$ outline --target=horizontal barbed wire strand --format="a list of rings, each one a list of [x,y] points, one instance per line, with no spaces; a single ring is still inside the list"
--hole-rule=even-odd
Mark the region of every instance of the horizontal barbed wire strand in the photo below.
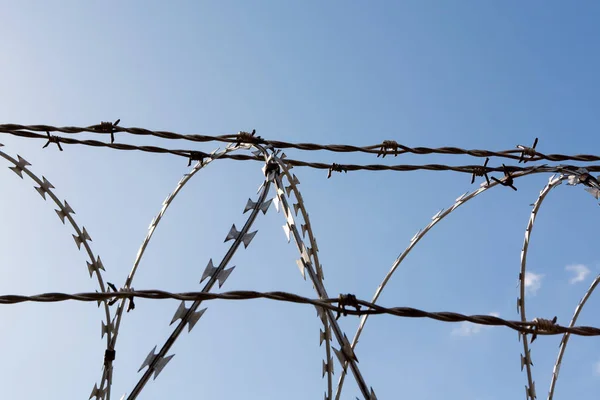
[[[484,167],[477,165],[453,166],[441,164],[407,165],[394,165],[372,164],[363,165],[351,164],[342,164],[315,162],[309,162],[285,158],[286,163],[293,166],[306,167],[325,170],[331,170],[333,165],[344,171],[392,171],[403,172],[423,170],[432,171],[450,171],[471,174],[484,171],[488,173],[505,171],[503,167]],[[82,140],[60,137],[54,137],[57,141],[63,144],[76,144],[97,147],[105,147],[120,150],[145,152],[176,155],[188,159],[195,156],[198,150],[168,149],[156,146],[141,146],[119,143],[107,143],[94,140]],[[507,170],[511,172],[526,171],[538,169],[542,172],[562,172],[568,169],[576,170],[580,166],[560,165],[556,166],[538,165],[537,166],[525,167],[507,166]],[[48,140],[48,136],[24,131],[3,131],[0,127],[0,133],[6,133],[21,137]],[[230,154],[220,158],[245,161],[264,161],[254,156],[239,154]],[[586,165],[586,169],[591,172],[600,172],[600,165]],[[204,157],[209,158],[210,154],[206,153]]]
[[[583,336],[600,336],[600,328],[586,326],[568,327],[557,325],[552,325],[552,329],[545,329],[549,325],[547,320],[535,319],[531,321],[512,321],[489,315],[468,315],[452,312],[430,312],[409,307],[385,307],[359,299],[354,303],[369,308],[360,310],[341,307],[339,303],[344,301],[339,298],[320,299],[311,299],[291,293],[279,291],[266,292],[248,291],[232,291],[220,293],[194,292],[185,292],[175,293],[159,290],[133,290],[108,293],[89,292],[74,294],[52,292],[29,296],[21,295],[0,295],[0,304],[14,304],[26,302],[38,302],[47,303],[69,301],[98,302],[116,299],[125,299],[134,297],[154,300],[171,299],[186,301],[192,301],[199,300],[204,301],[220,299],[225,300],[238,300],[265,299],[302,304],[310,304],[350,315],[377,315],[386,314],[408,318],[427,318],[445,322],[469,322],[482,325],[493,326],[504,326],[525,333],[535,333],[539,335],[554,335],[567,333]]]
[[[516,148],[510,150],[496,151],[450,147],[431,148],[425,147],[409,147],[390,140],[377,145],[360,146],[341,144],[334,144],[326,145],[311,143],[293,143],[281,141],[263,139],[255,136],[254,142],[282,149],[291,148],[301,150],[317,151],[321,150],[346,153],[357,152],[381,155],[399,155],[408,153],[420,155],[429,154],[462,155],[468,155],[476,157],[498,157],[518,160],[522,159],[523,149]],[[84,127],[58,127],[45,125],[0,124],[0,132],[11,133],[18,131],[49,132],[58,132],[70,134],[85,133],[105,134],[126,133],[134,135],[159,137],[164,139],[181,140],[196,142],[216,142],[235,143],[239,141],[239,134],[233,134],[214,136],[194,134],[186,135],[168,131],[154,131],[142,128],[133,127],[129,128],[111,124],[106,125],[100,124]],[[534,150],[535,156],[527,157],[527,161],[537,161],[541,160],[556,161],[578,161],[587,162],[600,161],[600,156],[581,154],[577,155],[545,154]],[[391,142],[396,149],[389,148]]]

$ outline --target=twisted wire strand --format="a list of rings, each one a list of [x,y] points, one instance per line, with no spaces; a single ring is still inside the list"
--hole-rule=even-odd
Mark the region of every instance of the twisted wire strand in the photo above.
[[[517,310],[521,316],[521,321],[526,321],[525,280],[528,252],[530,239],[538,212],[547,195],[555,188],[559,186],[566,178],[563,174],[557,177],[552,176],[540,193],[533,206],[525,232],[523,245],[521,253],[520,271],[519,276],[520,296],[517,300]],[[524,353],[521,357],[521,365],[525,367],[528,385],[526,388],[526,395],[528,399],[533,400],[537,397],[531,368],[532,364],[531,356],[528,342],[526,334],[519,333],[519,339],[522,339]]]
[[[508,150],[500,151],[495,151],[471,149],[464,149],[456,147],[445,147],[435,148],[406,146],[393,141],[385,141],[380,144],[361,146],[338,144],[325,145],[312,143],[293,143],[282,141],[266,140],[256,136],[256,143],[267,145],[282,149],[290,148],[311,151],[323,150],[332,152],[347,153],[355,152],[382,155],[400,155],[408,153],[420,155],[434,154],[455,155],[467,155],[477,157],[498,157],[516,160],[522,160],[524,153],[523,146]],[[154,131],[146,129],[133,127],[128,128],[111,124],[108,128],[100,124],[84,127],[58,127],[46,125],[0,124],[0,132],[13,134],[25,131],[40,132],[59,132],[68,134],[87,133],[103,134],[126,133],[133,135],[158,137],[164,139],[198,142],[209,142],[216,141],[228,143],[235,143],[239,141],[239,134],[233,134],[214,136],[196,134],[186,135],[168,131]],[[600,161],[600,156],[582,154],[578,155],[544,154],[533,149],[529,149],[528,161],[546,160],[551,161],[578,161],[587,162]]]
[[[412,165],[408,164],[395,165],[373,164],[362,165],[356,164],[341,164],[317,162],[309,162],[300,160],[286,159],[286,163],[293,166],[304,167],[309,167],[314,169],[331,170],[334,164],[340,169],[346,171],[389,171],[404,172],[425,170],[430,171],[449,171],[470,174],[483,171],[487,173],[496,172],[503,172],[505,168],[497,167],[482,167],[478,165],[453,166],[441,164]],[[54,140],[58,143],[83,145],[95,147],[105,147],[118,150],[133,151],[138,151],[161,154],[170,154],[189,159],[196,151],[192,150],[168,149],[156,146],[138,146],[129,144],[113,143],[106,143],[95,140],[80,140],[62,137],[55,137]],[[553,161],[564,161],[568,160],[583,161],[595,161],[600,157],[588,155],[575,156],[551,155],[547,158]],[[49,140],[47,136],[25,131],[1,131],[1,132],[21,137]],[[241,161],[261,161],[260,158],[241,154],[226,155],[220,158]],[[550,166],[546,172],[560,172],[565,168],[575,169],[579,167],[564,165]],[[512,172],[523,172],[537,167],[521,167],[511,166],[507,168]],[[600,165],[585,166],[591,172],[600,172]],[[231,142],[238,142],[232,138]],[[536,161],[534,158],[527,161]]]
[[[176,293],[160,290],[132,290],[106,293],[94,292],[87,292],[72,294],[57,292],[46,293],[28,296],[24,295],[0,295],[0,304],[17,304],[25,302],[53,303],[67,301],[93,302],[133,297],[143,299],[159,300],[170,299],[185,301],[238,300],[265,299],[300,304],[308,304],[333,311],[343,310],[349,315],[357,316],[364,315],[389,315],[407,318],[426,318],[444,322],[470,322],[476,324],[490,326],[503,326],[519,332],[531,334],[537,332],[538,335],[557,335],[567,333],[586,337],[600,336],[600,328],[587,326],[581,326],[567,327],[555,324],[555,330],[549,331],[536,331],[537,327],[544,326],[540,321],[513,321],[489,315],[467,315],[455,312],[432,312],[410,307],[386,307],[373,303],[357,299],[357,303],[367,308],[358,311],[350,308],[342,309],[339,298],[312,299],[291,293],[279,291],[264,292],[241,290],[218,293],[206,292],[180,292]]]
[[[149,366],[126,399],[130,400],[134,400],[141,392],[154,372],[154,380],[173,356],[165,356],[182,332],[187,324],[190,324],[189,331],[193,325],[190,321],[194,314],[198,315],[196,321],[201,317],[205,310],[197,312],[202,300],[195,300],[189,309],[185,309],[183,315],[179,316],[177,310],[172,323],[179,318],[181,319],[174,330],[156,355],[154,355],[154,348],[140,369]],[[233,268],[229,269],[225,277],[220,277],[242,242],[246,248],[254,236],[255,232],[251,234],[250,241],[246,242],[245,237],[259,213],[262,204],[265,200],[270,188],[270,182],[265,178],[258,201],[252,210],[241,230],[232,237],[230,237],[231,233],[236,229],[233,226],[225,241],[233,239],[232,244],[220,263],[216,268],[212,267],[212,259],[207,268],[209,275],[205,272],[200,282],[206,278],[210,277],[201,292],[209,292],[218,280],[219,286],[223,285]],[[262,152],[266,163],[267,159],[267,153],[261,146],[255,145]]]
[[[441,210],[432,217],[430,223],[415,234],[406,248],[396,259],[380,284],[377,288],[371,301],[372,303],[376,303],[387,285],[401,264],[409,254],[431,229],[462,205],[473,199],[482,193],[498,185],[498,182],[490,181],[489,186],[485,180],[479,188],[472,192],[468,192],[458,197],[450,207],[445,210]],[[367,313],[361,319],[351,345],[354,350],[359,340],[369,316]],[[346,373],[343,369],[338,380],[335,399],[339,400],[341,395]],[[534,169],[529,171],[520,172],[513,175],[514,180],[538,172]]]
[[[312,260],[315,268],[317,278],[323,281],[324,277],[322,267],[319,260],[317,242],[311,224],[308,212],[299,188],[297,187],[300,183],[295,174],[290,173],[291,166],[287,166],[283,159],[286,154],[282,154],[277,160],[282,172],[287,179],[289,186],[285,187],[285,193],[289,196],[293,193],[297,202],[292,204],[294,209],[295,215],[298,216],[298,210],[305,224],[301,224],[303,236],[307,233],[310,246],[310,251],[307,250],[309,256]],[[320,344],[325,343],[326,360],[323,365],[323,372],[327,377],[327,391],[325,394],[325,400],[331,400],[333,388],[333,360],[331,354],[331,342],[332,338],[329,323],[325,313],[319,312],[319,316],[324,328],[320,335]],[[304,272],[303,274],[304,279],[306,279]]]
[[[160,222],[177,195],[196,174],[214,160],[233,151],[243,148],[247,148],[246,144],[241,147],[231,145],[222,151],[216,150],[208,157],[196,163],[193,168],[180,179],[173,192],[169,194],[162,204],[160,211],[152,220],[149,226],[147,234],[142,243],[137,253],[131,270],[127,278],[123,287],[127,289],[131,288],[134,277],[140,264],[146,249],[150,242]],[[107,348],[108,351],[115,350],[116,344],[124,310],[126,301],[122,299],[117,309],[112,327],[114,327],[112,340]],[[107,400],[109,400],[111,387],[107,384]],[[105,383],[103,378],[100,384],[101,389]],[[112,366],[112,359],[110,362]],[[112,368],[110,371],[112,375]]]

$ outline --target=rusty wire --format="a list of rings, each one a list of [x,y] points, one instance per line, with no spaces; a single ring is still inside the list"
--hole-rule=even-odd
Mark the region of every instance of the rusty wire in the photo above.
[[[404,172],[424,170],[431,171],[447,171],[458,172],[472,175],[476,174],[508,171],[512,173],[517,172],[531,171],[540,168],[540,166],[520,167],[513,166],[499,167],[483,167],[479,165],[472,165],[454,166],[442,164],[431,164],[415,165],[405,164],[395,165],[373,164],[346,164],[315,162],[311,162],[286,158],[286,163],[292,166],[307,167],[317,169],[326,170],[330,173],[332,169],[344,171],[389,171]],[[169,149],[157,146],[142,146],[120,143],[107,143],[91,139],[81,140],[63,137],[53,136],[51,141],[58,144],[75,144],[96,147],[105,147],[118,150],[131,151],[139,151],[160,154],[170,154],[185,158],[187,161],[198,159],[198,151],[185,149]],[[31,132],[19,130],[9,130],[4,127],[13,125],[0,125],[0,133],[5,133],[20,137],[48,140],[48,136]],[[600,160],[600,156],[582,155],[576,156],[550,155],[553,161],[563,160],[590,161]],[[230,159],[240,161],[264,161],[260,158],[255,156],[240,154],[230,154],[219,158],[224,159]],[[490,154],[504,157],[504,152],[494,152],[479,150],[471,150],[457,149],[461,152],[447,154],[466,154],[482,152],[481,154]],[[565,169],[575,169],[579,167],[567,165],[552,166],[546,172],[559,172]],[[600,165],[589,165],[585,167],[591,172],[600,172]],[[52,128],[62,133],[68,128],[58,128],[42,125],[33,127]],[[427,154],[450,148],[442,148],[440,149],[433,149],[428,153],[415,153],[418,154]],[[72,128],[86,133],[87,128]],[[231,140],[233,144],[239,140]],[[281,142],[271,142],[277,145]],[[536,160],[529,158],[529,162]]]
[[[358,146],[343,144],[334,144],[326,145],[311,143],[293,143],[282,141],[264,139],[246,132],[241,132],[233,134],[214,136],[194,134],[186,135],[168,131],[156,131],[134,127],[128,128],[105,122],[100,124],[84,127],[59,127],[47,125],[0,124],[0,133],[5,133],[27,137],[37,137],[26,135],[35,132],[59,132],[69,134],[87,133],[104,134],[126,133],[138,136],[150,136],[173,140],[181,140],[204,143],[211,142],[238,143],[243,140],[253,137],[252,143],[259,143],[281,149],[291,148],[300,150],[311,151],[322,150],[341,153],[348,153],[355,152],[379,155],[386,154],[400,155],[405,154],[425,155],[432,154],[457,155],[467,155],[475,157],[496,157],[522,161],[526,158],[527,162],[544,160],[557,162],[568,161],[593,162],[600,161],[600,156],[584,154],[574,155],[552,154],[544,154],[536,150],[537,138],[533,147],[517,145],[515,149],[496,151],[476,149],[465,149],[457,147],[442,147],[438,148],[418,147],[411,147],[400,144],[392,140],[385,140],[379,144],[363,146]],[[71,144],[78,143],[95,146],[86,140],[80,142],[58,137],[59,142]],[[149,148],[158,149],[152,146],[144,146]],[[47,136],[42,136],[47,140]],[[171,151],[162,151],[168,153]]]
[[[586,326],[570,327],[553,324],[551,329],[546,329],[549,320],[537,318],[532,321],[512,321],[489,315],[466,315],[454,312],[431,312],[409,307],[384,307],[364,300],[356,299],[355,303],[366,308],[359,310],[344,307],[340,302],[343,297],[322,299],[312,299],[295,294],[281,291],[262,292],[241,290],[218,293],[202,292],[184,292],[176,293],[160,290],[122,290],[124,291],[102,293],[96,292],[88,292],[72,294],[54,292],[28,296],[24,295],[0,295],[0,304],[16,304],[26,302],[52,303],[72,300],[84,302],[99,302],[120,299],[129,299],[133,297],[156,300],[161,299],[170,299],[186,301],[235,300],[265,299],[302,304],[309,304],[345,314],[357,316],[364,315],[380,315],[385,314],[408,318],[427,318],[445,322],[469,322],[489,326],[504,326],[520,332],[541,335],[554,335],[568,333],[573,335],[588,336],[600,336],[600,328]]]

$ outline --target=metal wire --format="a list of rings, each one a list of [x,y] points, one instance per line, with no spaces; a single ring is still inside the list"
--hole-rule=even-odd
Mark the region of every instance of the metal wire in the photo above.
[[[28,296],[24,295],[0,295],[0,304],[15,304],[27,302],[52,303],[67,301],[94,302],[116,299],[127,299],[131,297],[156,300],[167,299],[186,301],[237,300],[265,299],[283,302],[302,304],[308,304],[333,311],[341,311],[340,298],[312,299],[291,293],[279,291],[262,292],[241,290],[218,293],[201,292],[171,292],[160,290],[132,290],[107,293],[87,292],[73,294],[53,292]],[[586,326],[568,327],[557,325],[554,331],[540,331],[535,329],[544,325],[538,321],[512,321],[489,315],[467,315],[449,311],[430,312],[415,308],[407,307],[385,307],[366,301],[357,299],[357,304],[367,308],[362,310],[345,309],[346,314],[355,316],[366,315],[389,315],[408,318],[426,318],[444,322],[470,322],[476,324],[488,326],[504,326],[523,333],[532,333],[537,332],[538,335],[555,335],[567,333],[582,336],[600,336],[600,328]]]
[[[506,168],[500,167],[483,167],[479,165],[472,165],[454,166],[442,164],[430,164],[418,165],[404,164],[398,165],[368,164],[364,165],[314,162],[290,159],[286,159],[286,163],[292,166],[307,167],[330,171],[334,168],[345,171],[389,171],[404,172],[425,170],[430,171],[450,171],[468,174],[479,173],[504,172]],[[95,147],[105,147],[118,150],[131,151],[139,151],[160,154],[169,154],[178,156],[189,160],[194,158],[197,150],[171,149],[155,146],[141,146],[117,143],[107,143],[94,140],[80,140],[56,136],[53,140],[57,143],[70,144],[76,144]],[[590,162],[600,160],[600,156],[586,155],[571,156],[556,154],[552,154],[543,158],[553,161],[565,161],[569,160]],[[27,131],[6,129],[14,125],[0,125],[0,133],[5,133],[21,137],[48,140],[48,136]],[[262,161],[260,158],[241,154],[230,154],[220,158],[242,161]],[[550,169],[544,172],[561,172],[565,169],[576,169],[579,167],[567,165],[550,166],[542,165]],[[508,170],[512,172],[526,172],[541,167],[539,166],[523,167],[509,166]],[[591,172],[600,172],[600,165],[589,165],[585,167]],[[463,150],[460,152],[447,154],[468,154],[472,152],[477,155],[479,151]],[[482,152],[481,154],[502,156],[505,152]],[[96,132],[83,128],[72,128],[76,131],[85,132]],[[48,127],[62,132],[71,128],[64,128]],[[538,161],[542,158],[532,158],[527,161]],[[46,128],[46,125],[34,126],[36,128]],[[434,153],[438,149],[427,149]],[[232,139],[228,142],[238,142]],[[273,142],[277,144],[281,142]]]
[[[322,150],[341,153],[350,153],[355,152],[382,155],[387,154],[398,155],[410,153],[420,155],[436,154],[455,155],[468,155],[476,157],[498,157],[516,160],[522,160],[524,155],[527,155],[527,161],[537,161],[541,160],[556,161],[578,161],[587,162],[600,161],[600,156],[583,154],[579,155],[544,154],[535,150],[535,146],[531,148],[519,145],[515,149],[500,151],[481,150],[452,147],[429,148],[425,147],[411,147],[386,140],[379,144],[363,146],[358,146],[343,144],[334,144],[326,145],[311,143],[294,143],[272,140],[266,140],[256,136],[253,142],[281,149],[291,148],[301,150],[307,150],[311,151]],[[212,142],[239,143],[241,134],[247,132],[217,136],[201,135],[197,134],[185,135],[168,131],[155,131],[134,127],[128,128],[111,124],[104,123],[85,127],[58,127],[47,125],[0,124],[0,132],[14,134],[19,134],[24,131],[39,132],[59,132],[68,134],[87,133],[103,134],[126,133],[141,136],[152,136],[165,139],[190,141],[195,142]],[[62,143],[65,138],[59,138]],[[248,136],[242,136],[247,140]],[[44,139],[48,140],[47,135]]]
[[[321,342],[326,341],[326,359],[323,363],[323,374],[327,373],[326,400],[331,400],[333,368],[330,343],[334,335],[341,349],[333,349],[343,368],[334,399],[340,398],[348,364],[365,399],[376,400],[373,389],[367,386],[355,361],[354,349],[369,315],[386,314],[409,318],[429,318],[445,322],[469,322],[486,325],[506,326],[519,332],[526,353],[520,358],[528,376],[527,398],[536,399],[535,386],[531,374],[531,362],[526,335],[543,335],[564,334],[552,378],[549,400],[552,395],[569,335],[600,336],[600,329],[591,327],[574,327],[579,312],[600,278],[596,280],[579,305],[568,328],[541,317],[528,322],[525,317],[524,279],[528,244],[535,217],[545,195],[567,177],[585,185],[597,199],[600,194],[600,183],[588,173],[600,171],[600,165],[587,165],[585,171],[570,165],[543,165],[487,167],[488,157],[504,158],[526,163],[545,160],[555,162],[569,161],[588,162],[600,161],[600,156],[582,155],[543,154],[536,150],[537,137],[532,147],[517,145],[515,149],[501,151],[471,150],[454,147],[429,148],[404,146],[392,140],[385,140],[380,144],[360,147],[349,145],[323,145],[311,143],[293,143],[263,139],[254,131],[222,136],[184,135],[173,132],[121,127],[118,120],[85,127],[57,127],[45,125],[26,125],[8,124],[0,125],[0,132],[20,137],[46,140],[45,149],[54,143],[60,152],[64,150],[61,144],[74,144],[120,150],[175,155],[198,163],[178,184],[174,192],[167,197],[157,217],[153,219],[128,279],[120,291],[106,292],[100,271],[102,263],[94,258],[88,243],[91,239],[85,229],[80,229],[71,218],[72,211],[66,202],[62,203],[50,190],[53,186],[44,178],[40,180],[25,167],[30,164],[20,157],[17,161],[4,153],[0,154],[14,165],[11,169],[19,175],[24,172],[40,186],[35,188],[44,198],[47,193],[58,206],[61,219],[67,218],[77,233],[73,236],[78,247],[84,246],[90,257],[90,276],[95,271],[102,292],[77,294],[49,293],[33,296],[0,296],[0,304],[13,304],[27,301],[48,302],[74,300],[104,303],[108,319],[101,329],[107,338],[104,369],[99,389],[96,384],[90,398],[109,400],[112,381],[112,363],[120,321],[128,298],[130,306],[135,298],[193,300],[194,304],[188,310],[183,302],[172,320],[182,319],[158,354],[151,352],[142,366],[148,368],[128,399],[135,399],[153,372],[156,377],[172,357],[165,355],[187,323],[190,329],[204,311],[195,311],[201,301],[216,299],[243,300],[259,298],[315,305],[325,330],[321,332]],[[266,292],[239,291],[216,294],[208,292],[219,276],[224,269],[231,254],[227,253],[218,269],[209,264],[210,281],[202,292],[171,293],[157,290],[135,291],[131,288],[132,279],[155,229],[176,194],[198,170],[215,159],[266,162],[263,191],[257,203],[249,201],[245,211],[252,209],[251,224],[259,210],[266,212],[264,206],[269,182],[274,183],[277,192],[274,199],[283,210],[286,221],[284,229],[289,240],[292,236],[300,254],[298,265],[303,275],[308,274],[319,298],[314,300],[283,292]],[[323,270],[318,258],[318,247],[298,185],[299,179],[288,171],[294,166],[328,170],[328,178],[335,172],[360,171],[450,171],[471,174],[473,183],[476,176],[486,177],[479,189],[459,197],[448,210],[438,212],[427,226],[412,238],[408,247],[398,258],[376,291],[371,303],[356,299],[351,295],[340,295],[339,299],[329,299],[323,282]],[[431,312],[405,307],[386,308],[375,304],[393,274],[409,252],[429,230],[458,207],[495,185],[509,186],[516,190],[513,180],[529,174],[549,172],[561,173],[560,179],[552,178],[534,205],[526,231],[521,260],[521,292],[517,302],[522,321],[512,321],[490,316],[470,316],[449,312]],[[454,166],[442,164],[400,165],[369,164],[365,165],[316,162],[289,159],[277,149],[321,150],[339,153],[365,153],[380,156],[411,154],[419,155],[436,154],[486,157],[486,164]],[[230,144],[224,152],[210,154],[192,149],[170,149],[162,147],[115,143],[115,134],[158,137],[163,139],[196,142],[224,142]],[[334,312],[362,316],[356,335],[351,344],[334,317]],[[90,133],[110,135],[110,143],[87,139],[82,140],[53,135],[49,132],[68,134]],[[254,236],[248,233],[248,221],[240,233],[233,227],[228,237],[235,240],[231,248],[237,248],[245,235]],[[232,154],[234,149],[259,149],[254,155]],[[300,233],[291,209],[297,215],[300,210],[303,221]],[[112,321],[109,305],[122,299]],[[489,177],[491,172],[503,172],[503,178]],[[279,169],[269,172],[269,161]],[[357,305],[357,310],[344,308],[347,304]],[[303,242],[304,233],[308,233],[308,245]],[[287,178],[288,186],[284,186],[282,177]],[[291,193],[297,201],[292,204]]]

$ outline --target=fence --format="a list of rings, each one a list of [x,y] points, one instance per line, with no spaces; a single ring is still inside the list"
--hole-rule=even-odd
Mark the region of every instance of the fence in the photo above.
[[[186,326],[190,333],[206,309],[201,307],[202,303],[213,299],[236,300],[266,299],[312,305],[317,309],[322,325],[320,341],[325,344],[325,358],[322,367],[327,384],[325,399],[339,399],[349,369],[365,399],[376,399],[375,390],[369,386],[358,365],[355,349],[369,315],[387,314],[399,317],[428,318],[446,322],[466,321],[477,324],[502,326],[518,331],[523,347],[521,365],[527,375],[526,396],[532,400],[537,397],[532,372],[531,343],[540,335],[563,335],[552,377],[548,398],[552,400],[562,360],[570,335],[599,336],[600,328],[575,326],[581,310],[600,281],[600,276],[596,278],[579,303],[568,326],[560,326],[555,319],[538,318],[531,320],[526,319],[525,277],[529,244],[537,213],[548,194],[564,182],[574,186],[581,185],[598,200],[600,196],[600,182],[589,173],[600,170],[600,165],[576,166],[550,163],[572,161],[588,163],[600,160],[600,156],[580,155],[543,154],[536,149],[537,138],[531,147],[521,146],[507,151],[469,150],[454,147],[434,148],[410,148],[392,141],[370,146],[298,144],[263,139],[253,131],[221,136],[185,135],[171,132],[121,127],[118,120],[87,127],[57,127],[42,125],[0,125],[0,133],[45,141],[44,148],[55,145],[61,152],[64,145],[79,145],[164,154],[184,158],[191,169],[177,184],[152,221],[136,257],[131,272],[120,288],[103,278],[104,266],[100,256],[94,253],[90,244],[90,233],[76,221],[72,207],[56,195],[54,186],[44,177],[40,178],[29,168],[31,164],[20,155],[15,158],[0,149],[0,155],[20,178],[29,178],[43,199],[54,202],[59,219],[73,228],[76,247],[86,252],[88,274],[96,279],[99,291],[79,294],[49,293],[32,296],[0,295],[0,303],[81,301],[96,302],[103,308],[102,337],[106,336],[106,348],[101,379],[94,386],[89,399],[110,400],[115,355],[120,326],[125,311],[135,308],[134,298],[182,300],[171,321],[175,326],[170,336],[159,349],[155,346],[141,365],[140,371],[146,369],[127,398],[131,400],[138,396],[153,375],[155,380],[172,358],[169,351]],[[299,189],[300,180],[290,170],[295,167],[306,167],[327,170],[327,179],[336,174],[361,170],[380,171],[451,171],[470,175],[471,184],[479,177],[484,178],[478,188],[459,197],[446,209],[435,214],[429,223],[412,238],[408,246],[395,261],[369,302],[350,294],[329,295],[324,284],[323,270],[319,261],[318,248],[304,200]],[[452,312],[431,312],[405,307],[383,307],[376,304],[382,292],[402,261],[428,232],[456,209],[489,189],[501,186],[517,190],[516,180],[530,174],[552,174],[532,208],[523,243],[519,276],[520,294],[516,303],[521,320],[511,321],[488,315],[464,315]],[[158,290],[134,290],[132,284],[145,251],[167,210],[185,185],[208,164],[221,159],[232,159],[262,165],[264,176],[256,201],[249,199],[244,209],[247,219],[240,229],[233,224],[224,241],[232,243],[222,260],[209,262],[202,275],[203,289],[198,292],[174,293]],[[248,248],[257,232],[251,228],[261,212],[265,215],[272,204],[285,218],[283,229],[288,241],[293,239],[299,255],[297,265],[303,277],[308,277],[314,286],[316,298],[312,299],[285,292],[269,292],[239,291],[220,293],[210,292],[215,285],[222,286],[235,268],[228,268],[231,259],[241,245]],[[282,151],[289,148],[307,151],[326,151],[334,153],[367,153],[382,159],[409,153],[419,155],[437,154],[464,155],[486,159],[482,165],[453,166],[436,164],[410,165],[371,164],[365,165],[309,162],[287,158]],[[208,153],[196,151],[117,143],[122,135],[152,136],[167,140],[227,143],[225,150]],[[350,340],[337,322],[341,314],[362,316],[354,338]],[[71,138],[80,133],[91,133],[105,136],[111,140],[82,140]],[[491,158],[509,160],[518,165],[487,166]],[[343,368],[336,385],[333,376],[334,356]],[[503,175],[499,178],[489,175],[499,172]],[[276,194],[269,198],[272,188]]]

